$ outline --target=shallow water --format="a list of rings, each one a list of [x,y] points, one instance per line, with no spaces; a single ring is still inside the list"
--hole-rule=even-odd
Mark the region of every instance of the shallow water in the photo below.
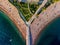
[[[0,12],[0,45],[25,45],[25,40],[23,40],[23,38],[21,34],[13,23],[6,15],[7,14],[4,14],[1,10]]]
[[[48,26],[44,28],[44,29],[40,34],[40,36],[38,40],[37,45],[60,45],[60,18],[59,17],[54,20],[48,25],[46,25]]]

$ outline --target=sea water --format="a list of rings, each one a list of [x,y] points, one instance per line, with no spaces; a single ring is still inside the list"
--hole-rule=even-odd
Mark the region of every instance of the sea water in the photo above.
[[[17,28],[14,24],[8,17],[9,16],[5,16],[7,15],[1,11],[0,12],[0,45],[25,45],[25,40],[23,38],[21,34]]]
[[[60,17],[59,17],[55,19],[51,22],[49,22],[51,23],[47,25],[41,32],[39,38],[37,42],[37,45],[60,45]]]

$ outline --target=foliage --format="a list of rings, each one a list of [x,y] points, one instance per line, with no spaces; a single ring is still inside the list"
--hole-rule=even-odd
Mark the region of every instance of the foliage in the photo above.
[[[16,0],[9,0],[13,5],[17,7],[17,8],[23,15],[27,21],[31,18],[32,15],[29,11],[29,10],[34,14],[38,7],[38,5],[34,4],[29,4],[29,8],[31,9],[28,9],[28,3],[20,2],[19,2]],[[13,2],[12,3],[12,1],[13,1]]]
[[[28,9],[28,3],[24,3],[24,2],[18,2],[17,0],[9,0],[12,4],[15,5],[17,8],[23,15],[27,21],[32,17],[32,14],[34,14],[38,8],[39,6],[39,4],[35,4],[35,3],[31,4],[29,3],[29,9]],[[41,11],[38,14],[40,14],[42,11],[46,10],[47,7],[49,7],[51,4],[55,3],[55,2],[60,1],[60,0],[48,0],[48,2],[45,5],[44,7],[42,7]],[[29,12],[30,9],[30,12]],[[30,12],[32,12],[30,13]],[[31,14],[31,13],[33,13]]]

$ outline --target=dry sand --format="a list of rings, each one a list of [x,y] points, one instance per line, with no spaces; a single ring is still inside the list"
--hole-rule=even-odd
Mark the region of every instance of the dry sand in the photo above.
[[[12,20],[17,27],[23,36],[25,40],[26,38],[26,26],[23,20],[22,19],[19,15],[18,11],[11,3],[10,4],[8,0],[0,0],[0,10],[1,10],[5,13],[6,13],[8,17]]]
[[[32,37],[32,41],[33,45],[35,45],[36,41],[38,38],[41,31],[41,30],[45,29],[43,28],[45,27],[54,19],[60,16],[60,2],[58,2],[53,4],[52,4],[44,11],[38,16],[39,17],[35,19],[32,23],[30,27],[31,29]]]

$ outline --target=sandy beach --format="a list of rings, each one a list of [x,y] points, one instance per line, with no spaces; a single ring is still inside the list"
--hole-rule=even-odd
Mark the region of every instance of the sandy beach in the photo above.
[[[32,41],[33,45],[35,45],[36,42],[39,37],[39,35],[42,29],[43,30],[51,21],[60,16],[60,5],[59,7],[60,3],[60,2],[58,2],[53,4],[52,4],[44,11],[37,17],[39,18],[36,18],[33,22],[30,27],[31,29],[32,37]]]
[[[30,26],[32,37],[32,41],[33,45],[35,45],[35,44],[37,40],[37,38],[40,38],[38,37],[40,33],[51,21],[60,16],[60,2],[58,2],[53,4],[52,4],[44,11],[40,14],[39,15],[32,23]],[[7,15],[13,22],[17,27],[21,33],[24,38],[25,40],[26,38],[26,27],[27,27],[23,20],[22,19],[19,15],[17,8],[11,4],[8,0],[0,0],[0,11],[1,9],[4,13],[8,14]]]
[[[0,10],[1,10],[5,13],[6,13],[8,17],[12,20],[17,27],[23,36],[25,40],[26,38],[26,26],[24,22],[21,17],[20,18],[17,8],[16,10],[16,6],[15,8],[11,3],[10,4],[8,0],[0,0]]]

